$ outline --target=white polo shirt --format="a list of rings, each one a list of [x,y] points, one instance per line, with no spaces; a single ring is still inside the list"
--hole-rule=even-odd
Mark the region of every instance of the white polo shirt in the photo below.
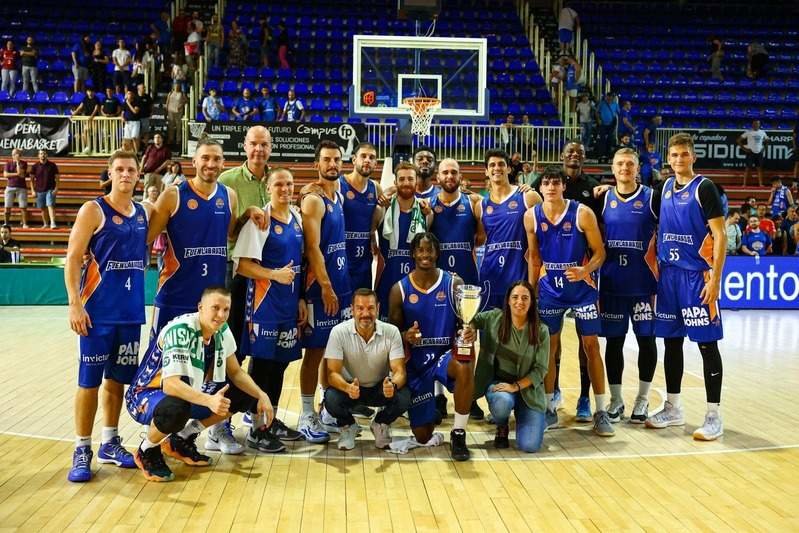
[[[391,324],[376,319],[375,334],[366,342],[358,333],[355,326],[355,319],[349,319],[333,327],[326,347],[324,357],[328,359],[343,360],[343,366],[352,378],[357,378],[361,386],[368,387],[375,386],[384,380],[389,375],[390,367],[388,361],[405,358],[401,336],[398,328]]]
[[[764,143],[769,137],[763,129],[753,130],[749,129],[744,131],[741,137],[745,139],[747,148],[749,148],[754,154],[758,154],[762,152],[764,148]]]

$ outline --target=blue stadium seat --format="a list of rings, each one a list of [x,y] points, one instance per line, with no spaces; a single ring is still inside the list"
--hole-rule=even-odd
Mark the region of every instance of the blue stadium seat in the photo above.
[[[238,82],[233,80],[226,80],[222,82],[221,90],[223,94],[238,93]]]
[[[310,122],[324,122],[324,121],[323,117],[319,114],[313,114],[315,115],[311,115],[309,119]]]
[[[309,106],[312,109],[324,109],[325,105],[324,106],[324,101],[323,99],[319,97],[315,97],[310,101]]]
[[[14,96],[13,95],[12,101],[16,103],[26,103],[30,101],[30,96],[27,92],[23,91],[17,91]]]
[[[8,114],[19,114],[19,110],[15,107],[7,107],[3,109],[3,113]]]
[[[68,96],[67,96],[66,92],[62,91],[56,91],[51,97],[50,102],[54,104],[65,104],[69,102]]]
[[[43,114],[46,115],[59,115],[59,113],[58,109],[52,107],[48,107],[43,110]]]
[[[49,94],[45,91],[39,91],[33,96],[32,101],[38,103],[48,103],[50,100]]]
[[[34,107],[27,107],[23,112],[23,114],[28,115],[36,115],[40,114],[40,112],[38,108]]]

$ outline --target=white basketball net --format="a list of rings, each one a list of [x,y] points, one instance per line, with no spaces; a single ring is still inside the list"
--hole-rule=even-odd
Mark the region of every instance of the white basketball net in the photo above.
[[[428,97],[412,97],[404,99],[402,107],[408,108],[412,119],[411,130],[412,134],[419,136],[429,136],[430,130],[435,110],[440,108],[441,99]]]

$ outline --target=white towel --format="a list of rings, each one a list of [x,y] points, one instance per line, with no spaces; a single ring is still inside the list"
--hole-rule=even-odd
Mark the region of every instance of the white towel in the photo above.
[[[395,440],[391,443],[386,451],[397,454],[406,454],[412,449],[420,447],[432,447],[441,445],[444,441],[444,434],[435,431],[427,443],[420,443],[412,436],[408,438]]]
[[[399,229],[400,209],[397,197],[394,196],[384,216],[382,234],[384,238],[388,240],[390,249],[395,250],[399,247]],[[406,241],[406,243],[410,243],[416,235],[427,231],[426,220],[422,213],[420,201],[415,198],[411,209],[411,221]]]

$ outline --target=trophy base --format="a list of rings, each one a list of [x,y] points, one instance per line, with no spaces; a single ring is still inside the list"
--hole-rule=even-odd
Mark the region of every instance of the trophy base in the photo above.
[[[458,345],[454,347],[452,352],[454,359],[460,362],[471,362],[475,360],[475,354],[473,345],[468,346],[462,345]]]

